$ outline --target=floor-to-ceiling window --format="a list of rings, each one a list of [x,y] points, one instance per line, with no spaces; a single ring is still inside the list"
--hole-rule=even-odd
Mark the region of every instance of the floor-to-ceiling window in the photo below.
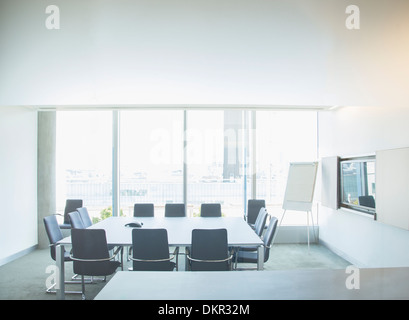
[[[123,214],[129,216],[133,216],[133,204],[138,203],[153,203],[155,207],[155,216],[164,215],[164,207],[166,203],[183,203],[183,139],[184,117],[183,110],[133,110],[120,112],[120,144],[119,148],[120,160],[120,207]]]
[[[119,194],[119,214],[132,215],[134,203],[155,203],[155,216],[163,215],[165,203],[180,203],[186,201],[188,217],[200,215],[200,204],[206,202],[221,203],[223,216],[243,216],[248,198],[266,199],[268,213],[280,218],[283,211],[281,208],[286,185],[289,162],[315,161],[317,154],[317,113],[312,111],[234,110],[165,110],[122,110],[118,112],[119,140],[112,139],[114,124],[112,111],[57,111],[57,198],[58,210],[62,212],[66,198],[81,198],[91,214],[97,218],[111,209],[113,194]],[[306,224],[306,213],[292,212],[287,214],[282,224]],[[113,170],[113,160],[118,149],[119,170]]]
[[[57,116],[56,159],[56,165],[57,211],[61,213],[64,211],[65,203],[66,199],[83,199],[83,203],[87,208],[91,216],[95,219],[100,219],[101,215],[112,210],[112,111],[57,111]]]
[[[187,112],[187,127],[186,134],[187,150],[186,154],[187,172],[187,199],[190,215],[195,216],[200,215],[200,203],[220,203],[222,208],[222,216],[243,216],[244,204],[245,182],[246,175],[244,168],[246,159],[245,124],[245,111],[237,110],[228,111],[224,110],[195,110]]]
[[[257,198],[265,199],[268,212],[276,217],[281,218],[283,212],[282,205],[284,197],[287,180],[288,171],[290,162],[308,162],[317,160],[317,116],[316,112],[308,111],[257,111],[256,116],[256,190]],[[286,212],[282,224],[306,224],[306,216],[305,212]],[[313,207],[314,218],[316,219],[316,207]]]

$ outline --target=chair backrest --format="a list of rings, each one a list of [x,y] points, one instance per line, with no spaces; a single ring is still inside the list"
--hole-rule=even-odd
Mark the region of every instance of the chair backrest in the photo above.
[[[86,228],[92,225],[92,221],[89,215],[88,211],[86,207],[81,207],[76,210],[79,214],[83,223],[84,227]]]
[[[186,215],[185,208],[185,204],[183,203],[169,203],[165,204],[165,217],[185,217]]]
[[[201,204],[201,214],[200,212],[201,217],[221,217],[221,204],[219,203],[205,203]]]
[[[257,199],[250,199],[248,200],[247,211],[247,222],[250,224],[254,224],[260,211],[260,209],[264,207],[265,209],[265,200]]]
[[[277,229],[278,219],[275,217],[271,217],[269,223],[269,224],[263,238],[264,246],[265,247],[264,254],[264,263],[265,261],[266,263],[269,258],[270,249]]]
[[[211,261],[212,260],[222,260],[228,258],[228,246],[227,229],[192,229],[191,258],[201,260]],[[230,269],[228,261],[218,262],[207,262],[191,261],[191,271],[226,271]]]
[[[78,229],[74,228],[71,229],[72,253],[73,258],[78,259],[109,259],[109,253],[107,243],[105,230],[101,229]],[[106,271],[109,261],[88,262],[73,260],[73,272],[80,275],[101,276],[106,275]]]
[[[259,213],[255,222],[255,231],[258,236],[261,237],[265,227],[268,215],[268,214],[265,208],[264,207],[260,209]]]
[[[70,219],[70,223],[72,228],[80,229],[84,229],[85,227],[82,220],[80,215],[78,211],[73,211],[68,214]]]
[[[64,211],[64,224],[70,224],[69,213],[77,210],[77,208],[79,208],[83,206],[83,200],[79,199],[67,199]]]
[[[136,217],[153,217],[154,215],[154,205],[151,203],[137,203],[135,204],[134,205],[134,212],[133,216]]]
[[[373,208],[375,208],[375,200],[373,196],[371,195],[367,195],[369,196],[360,196],[358,197],[359,205],[368,207]]]
[[[56,260],[56,253],[55,244],[62,239],[63,239],[63,236],[58,223],[57,219],[55,215],[51,215],[43,218],[43,220],[46,232],[49,240],[50,246],[50,253],[53,260]]]
[[[132,259],[149,260],[169,259],[169,254],[168,235],[166,229],[152,229],[136,228],[132,230]],[[172,270],[173,266],[170,261],[151,262],[143,261],[137,261],[133,260],[133,270],[144,271],[165,271]]]

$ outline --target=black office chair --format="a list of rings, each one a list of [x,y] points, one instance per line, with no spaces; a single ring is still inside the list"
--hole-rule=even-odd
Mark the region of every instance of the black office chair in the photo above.
[[[69,217],[69,213],[75,211],[77,210],[75,209],[82,207],[83,205],[83,200],[79,199],[67,199],[64,211],[64,217],[63,224],[60,224],[60,229],[71,229],[71,226]]]
[[[275,217],[271,217],[269,224],[265,232],[263,237],[264,255],[264,263],[268,261],[271,247],[277,228],[278,219]],[[254,250],[240,250],[234,253],[235,269],[239,270],[237,267],[237,263],[258,263],[258,254],[255,247]],[[255,269],[253,268],[241,268],[244,269]]]
[[[89,213],[86,207],[80,207],[82,208],[77,208],[77,210],[76,210],[79,214],[83,224],[84,228],[86,228],[92,225],[93,224],[91,219],[89,215]]]
[[[249,199],[248,202],[247,209],[247,213],[246,220],[248,224],[253,225],[254,225],[261,208],[265,208],[265,200],[257,199]]]
[[[153,217],[154,215],[154,205],[151,203],[137,203],[135,204],[134,205],[134,211],[133,216],[136,217]]]
[[[375,200],[373,196],[371,195],[367,195],[369,196],[360,196],[358,197],[359,205],[364,206],[371,208],[375,208]]]
[[[201,217],[221,217],[221,204],[217,203],[205,203],[201,204],[201,214],[200,212]]]
[[[56,246],[57,242],[63,239],[63,236],[56,217],[55,215],[51,215],[43,218],[45,229],[49,240],[50,252],[51,258],[56,262]],[[73,261],[70,256],[70,253],[64,250],[64,263]],[[53,282],[55,283],[46,289],[46,293],[56,293],[55,287],[57,282]],[[82,291],[65,291],[65,293],[70,294],[80,294]],[[77,281],[65,281],[66,284],[77,284],[82,283]]]
[[[257,235],[261,238],[262,238],[263,234],[269,215],[266,210],[265,208],[261,208],[256,221],[255,224],[254,230]],[[236,251],[257,251],[258,247],[249,247],[245,246],[247,247],[237,247],[233,249]]]
[[[265,207],[261,208],[258,215],[254,225],[254,230],[256,234],[260,237],[261,237],[265,228],[268,216],[269,216],[266,209],[264,208]]]
[[[85,299],[85,283],[84,276],[105,276],[112,275],[120,265],[119,261],[114,260],[120,250],[118,249],[113,256],[109,256],[109,254],[106,237],[105,230],[101,229],[78,229],[74,228],[71,230],[72,248],[71,258],[73,261],[73,265],[74,273],[81,275],[82,291],[82,298]]]
[[[70,219],[70,223],[72,228],[81,229],[85,229],[85,227],[80,215],[79,212],[75,210],[75,211],[68,213],[69,219]]]
[[[228,246],[227,229],[194,229],[192,232],[191,248],[186,248],[187,270],[196,271],[226,271],[231,270],[232,264],[231,262],[233,255],[230,254]]]
[[[165,217],[185,217],[186,215],[185,208],[185,204],[183,203],[166,203],[165,206]]]
[[[172,256],[169,255],[168,233],[166,229],[142,229],[136,228],[132,230],[132,255],[128,258],[133,261],[133,271],[171,271],[175,269],[178,270],[178,248],[175,249]],[[170,261],[176,258],[176,262]]]
[[[79,208],[76,210],[78,213],[81,221],[79,221],[78,217],[76,214],[72,214],[73,216],[73,223],[75,228],[87,228],[91,226],[93,224],[86,207],[81,207],[83,208]],[[108,247],[109,251],[113,250],[118,246],[112,245],[108,245]],[[123,261],[122,255],[123,251],[123,247],[119,247],[121,248],[121,265]],[[82,221],[82,226],[81,224]]]

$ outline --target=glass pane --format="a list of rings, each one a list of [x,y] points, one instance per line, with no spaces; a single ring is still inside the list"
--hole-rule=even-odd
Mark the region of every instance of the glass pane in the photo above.
[[[357,159],[352,161],[341,161],[342,189],[342,203],[346,205],[361,206],[375,209],[375,160],[361,160]]]
[[[101,216],[101,212],[112,210],[112,112],[108,111],[58,111],[56,128],[57,132],[56,141],[56,167],[57,211],[63,213],[66,199],[82,199],[84,208],[85,206],[92,218],[99,219]]]
[[[201,111],[187,111],[187,168],[188,176],[187,197],[189,216],[200,216],[200,203],[221,203],[223,216],[243,216],[244,189],[245,185],[244,156],[246,149],[243,137],[244,112],[236,110],[232,111],[219,110],[215,111],[205,110]]]
[[[303,162],[316,161],[317,155],[317,116],[316,112],[308,111],[256,111],[256,145],[257,159],[256,166],[257,170],[256,174],[257,178],[256,194],[258,199],[265,199],[268,212],[272,215],[280,219],[283,213],[282,206],[287,182],[287,178],[290,162]],[[287,212],[282,222],[283,225],[305,225],[307,222],[305,212]],[[316,206],[313,206],[314,222],[317,222],[316,211]]]
[[[134,110],[132,111],[121,111],[120,116],[120,206],[123,214],[127,216],[133,216],[133,207],[135,203],[153,203],[155,207],[155,216],[163,216],[165,203],[183,203],[183,111],[177,110]]]

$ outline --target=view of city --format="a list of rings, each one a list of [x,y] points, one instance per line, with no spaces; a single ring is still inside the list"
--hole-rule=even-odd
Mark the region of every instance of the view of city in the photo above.
[[[244,216],[247,200],[251,198],[255,187],[257,199],[265,199],[270,213],[280,215],[285,190],[289,163],[293,161],[313,161],[316,155],[316,114],[311,112],[291,114],[276,112],[257,112],[256,129],[249,126],[250,112],[235,111],[187,111],[186,132],[184,128],[183,110],[164,110],[145,111],[121,111],[119,154],[120,163],[119,188],[121,215],[132,215],[134,203],[155,203],[155,215],[163,215],[165,203],[180,203],[184,201],[184,170],[186,170],[186,185],[187,215],[192,216],[198,215],[200,203],[217,202],[222,204],[222,211],[224,216]],[[113,181],[112,166],[112,114],[108,111],[90,112],[64,111],[57,114],[57,203],[59,211],[63,210],[67,198],[83,199],[85,205],[92,216],[98,218],[101,212],[112,206]],[[302,126],[305,134],[300,135],[293,129]],[[299,223],[305,224],[305,215],[301,215]],[[82,128],[73,134],[72,128]],[[256,161],[255,169],[251,162]],[[187,142],[184,150],[184,138]]]

